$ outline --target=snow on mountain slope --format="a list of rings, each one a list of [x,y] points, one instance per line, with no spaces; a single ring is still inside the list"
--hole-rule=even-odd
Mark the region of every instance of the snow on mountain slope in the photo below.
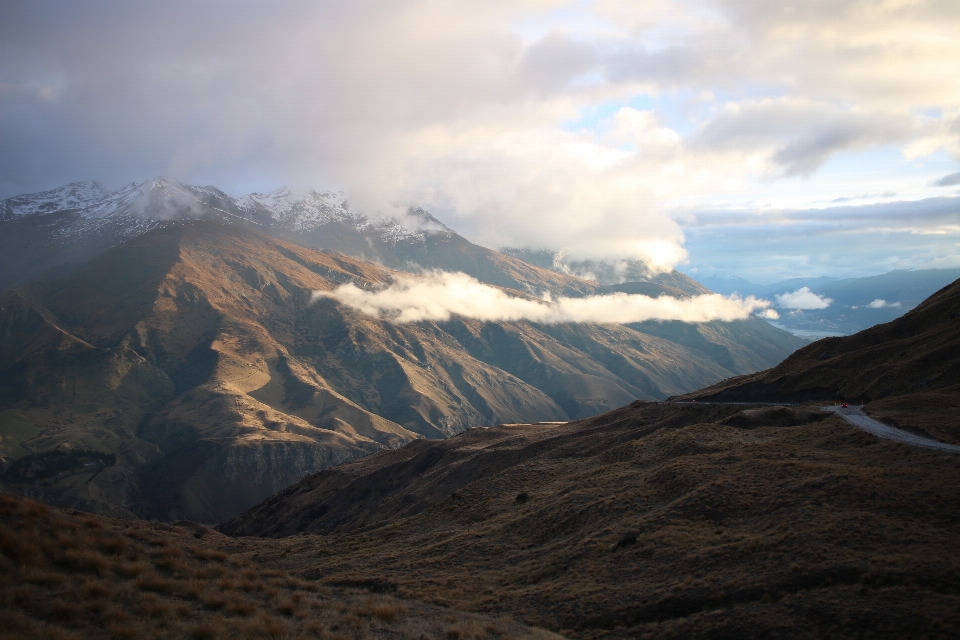
[[[267,194],[254,193],[239,198],[236,203],[240,209],[247,211],[260,211],[269,212],[274,221],[292,230],[305,231],[334,222],[346,223],[361,231],[370,225],[365,218],[357,213],[349,210],[344,194],[340,192],[319,192],[312,190],[297,193],[286,186]]]
[[[159,177],[148,181],[130,184],[112,191],[95,182],[78,182],[44,192],[17,196],[0,202],[0,289],[16,285],[54,266],[83,261],[110,247],[132,239],[160,226],[192,220],[216,220],[229,224],[250,225],[278,236],[308,245],[390,263],[397,263],[391,253],[402,245],[406,250],[422,248],[429,236],[439,234],[451,238],[457,235],[424,210],[412,209],[398,216],[372,220],[350,208],[343,192],[313,191],[297,192],[286,187],[266,194],[253,193],[236,199],[211,186],[198,187]]]
[[[0,220],[5,220],[14,216],[30,215],[77,209],[85,209],[102,199],[107,192],[99,183],[90,181],[72,183],[56,189],[33,194],[20,195],[0,202]]]

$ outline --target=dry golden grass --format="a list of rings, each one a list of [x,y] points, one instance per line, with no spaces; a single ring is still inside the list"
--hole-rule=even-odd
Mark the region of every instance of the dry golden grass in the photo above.
[[[342,490],[347,494],[360,486],[374,497],[341,505],[338,491],[315,490],[331,508],[323,517],[337,518],[345,533],[276,539],[277,550],[259,560],[265,566],[299,569],[329,584],[348,584],[462,610],[502,612],[573,637],[764,638],[960,638],[960,456],[913,448],[881,440],[811,408],[780,410],[642,403],[601,418],[563,426],[490,429],[446,441],[426,443],[415,461],[436,460],[429,470],[396,487],[397,496],[378,492],[406,472],[387,455]],[[421,512],[406,518],[393,515],[406,496],[429,503]],[[467,486],[444,484],[469,471],[473,476]],[[474,627],[447,628],[452,637],[469,637]],[[271,504],[275,525],[286,515],[280,502]],[[305,513],[304,492],[287,492]],[[429,457],[430,447],[447,453]]]
[[[469,630],[499,624],[489,617],[448,611],[416,603],[403,603],[391,597],[332,589],[276,568],[262,569],[241,557],[234,541],[216,534],[198,542],[190,530],[156,523],[123,521],[76,515],[0,492],[0,638],[38,638],[56,640],[87,638],[147,639],[156,638],[189,638],[203,640],[238,638],[445,638],[454,624]],[[544,633],[515,624],[502,633],[457,637],[547,637]]]

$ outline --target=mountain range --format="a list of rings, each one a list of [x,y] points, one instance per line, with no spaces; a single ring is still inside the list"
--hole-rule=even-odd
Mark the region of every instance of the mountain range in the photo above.
[[[5,485],[51,503],[114,515],[217,522],[228,518],[312,472],[420,438],[445,438],[482,424],[583,419],[639,399],[659,399],[776,364],[803,342],[755,317],[733,322],[648,322],[631,325],[574,323],[484,322],[456,316],[445,322],[392,323],[315,294],[349,283],[368,291],[380,290],[401,275],[388,264],[412,270],[456,268],[516,294],[595,295],[625,291],[684,297],[706,290],[676,272],[645,281],[608,286],[542,268],[470,243],[421,211],[412,211],[405,224],[395,220],[371,223],[330,194],[312,193],[292,203],[289,192],[233,199],[218,191],[157,180],[110,193],[90,183],[3,202],[0,239],[34,256],[26,268],[3,253],[4,278],[19,285],[0,294],[0,443]],[[377,262],[346,256],[347,248]]]
[[[163,219],[159,207],[127,210],[144,218],[141,231],[120,213],[92,224],[86,209],[15,212],[0,224],[43,250],[71,246],[87,258],[44,268],[0,293],[0,469],[4,493],[0,496],[0,636],[183,636],[204,638],[311,634],[360,637],[533,638],[741,638],[957,637],[960,605],[960,466],[956,455],[878,439],[822,408],[833,401],[865,401],[864,412],[903,429],[959,444],[960,280],[949,285],[896,320],[848,337],[823,339],[777,359],[786,335],[757,318],[727,323],[545,324],[467,319],[401,323],[367,314],[324,293],[346,284],[370,293],[412,276],[384,265],[422,252],[435,261],[464,253],[478,258],[467,266],[515,284],[502,290],[514,296],[638,293],[685,298],[704,290],[681,274],[651,274],[640,264],[622,267],[602,283],[572,276],[562,258],[549,269],[472,245],[449,230],[383,236],[374,226],[342,222],[387,259],[377,262],[302,246],[264,195],[261,210],[198,207]],[[42,243],[41,229],[59,224],[66,244]],[[98,239],[97,227],[112,230],[113,241]]]
[[[772,299],[782,315],[777,324],[802,336],[849,335],[875,325],[888,322],[903,315],[940,289],[960,277],[960,269],[897,270],[875,276],[843,279],[831,277],[795,278],[766,285],[759,285],[734,276],[707,276],[698,278],[698,282],[718,293],[750,295]],[[804,288],[821,299],[817,304],[823,308],[792,308],[789,296]]]

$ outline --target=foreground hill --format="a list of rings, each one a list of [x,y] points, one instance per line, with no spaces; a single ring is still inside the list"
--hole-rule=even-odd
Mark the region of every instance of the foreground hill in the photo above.
[[[361,314],[327,297],[314,302],[311,293],[351,282],[365,289],[386,285],[397,273],[375,264],[307,249],[242,227],[210,221],[183,221],[158,227],[75,268],[61,270],[0,297],[0,445],[6,486],[53,503],[107,514],[216,522],[227,519],[312,472],[385,448],[395,448],[416,438],[445,438],[476,425],[544,420],[564,421],[594,415],[637,399],[661,398],[779,361],[788,351],[776,340],[782,334],[759,320],[691,325],[682,339],[658,336],[625,326],[576,324],[544,326],[523,322],[481,322],[467,319],[399,325]],[[597,285],[527,265],[544,287],[560,291]]]
[[[686,399],[722,401],[778,401],[841,400],[866,403],[865,409],[869,414],[899,426],[923,431],[942,441],[960,444],[960,334],[960,281],[956,281],[937,292],[901,318],[863,331],[853,336],[822,339],[798,351],[770,370],[731,379],[682,397]]]
[[[749,638],[955,637],[960,631],[960,555],[955,544],[960,526],[960,457],[881,441],[814,407],[800,408],[641,403],[568,425],[521,425],[472,430],[443,442],[418,441],[396,451],[377,454],[312,476],[221,527],[231,535],[289,536],[259,542],[278,550],[266,567],[302,570],[304,576],[328,583],[348,583],[463,610],[504,613],[570,637]]]
[[[495,617],[464,613],[395,598],[320,585],[289,572],[264,569],[249,558],[249,545],[239,544],[201,526],[183,522],[177,526],[103,518],[75,512],[66,512],[6,494],[0,494],[0,638],[201,638],[205,639],[333,637],[338,638],[555,638],[553,634]]]
[[[959,283],[953,284],[898,321],[849,338],[820,341],[770,371],[721,384],[688,397],[732,399],[738,402],[640,402],[599,416],[565,424],[508,425],[472,430],[443,442],[417,441],[394,451],[379,453],[311,476],[218,528],[232,536],[265,536],[286,553],[267,564],[280,569],[298,567],[319,580],[368,585],[406,597],[468,610],[505,612],[572,637],[753,638],[956,637],[960,632],[960,456],[881,440],[820,409],[821,402],[804,405],[749,405],[754,398],[770,401],[772,391],[817,399],[836,397],[849,376],[854,389],[890,400],[913,396],[915,367],[925,365],[932,393],[946,399],[956,391],[952,376],[960,364],[955,342]],[[904,414],[956,425],[956,405],[940,402]],[[894,364],[910,349],[920,363]]]

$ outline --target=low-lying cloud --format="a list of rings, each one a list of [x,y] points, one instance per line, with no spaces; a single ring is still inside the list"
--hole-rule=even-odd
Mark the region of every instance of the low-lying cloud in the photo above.
[[[787,293],[776,296],[778,304],[782,308],[797,310],[818,310],[828,308],[833,301],[832,299],[826,298],[811,291],[809,287],[803,287],[791,293]]]
[[[534,299],[515,296],[502,289],[484,284],[463,273],[438,272],[424,277],[399,277],[392,285],[377,291],[368,291],[351,284],[343,285],[332,291],[315,291],[312,299],[331,298],[369,315],[399,323],[426,321],[447,321],[454,315],[485,321],[527,321],[550,324],[572,322],[601,323],[630,323],[651,320],[677,320],[687,322],[730,321],[745,319],[755,312],[772,319],[778,316],[767,301],[754,298],[726,297],[715,293],[682,299],[665,296],[654,298],[647,296],[619,293],[578,298]]]

